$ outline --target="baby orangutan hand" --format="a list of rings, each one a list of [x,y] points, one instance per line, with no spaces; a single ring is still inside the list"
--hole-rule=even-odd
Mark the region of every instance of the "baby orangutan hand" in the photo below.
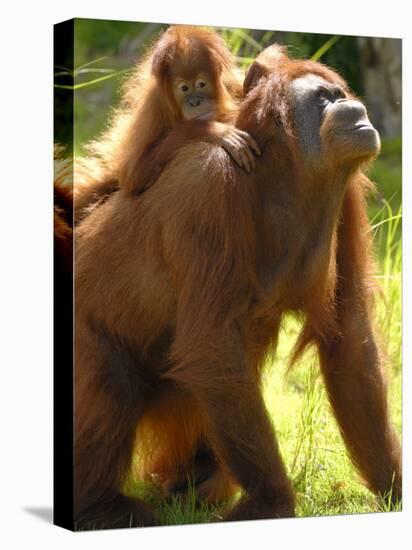
[[[255,160],[252,151],[259,155],[261,154],[259,147],[254,139],[246,132],[238,129],[232,126],[226,126],[226,130],[218,142],[229,154],[233,158],[236,163],[248,173],[255,167]]]

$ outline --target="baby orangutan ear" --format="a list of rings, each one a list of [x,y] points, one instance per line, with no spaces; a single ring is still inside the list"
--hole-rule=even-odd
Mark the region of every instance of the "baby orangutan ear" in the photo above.
[[[163,33],[163,34],[155,45],[152,51],[151,70],[153,76],[160,81],[164,79],[167,76],[171,63],[176,52],[176,41],[170,29]]]
[[[170,62],[170,55],[168,51],[164,49],[165,50],[159,50],[155,52],[153,56],[151,70],[152,74],[156,79],[161,80],[164,78],[168,70]]]

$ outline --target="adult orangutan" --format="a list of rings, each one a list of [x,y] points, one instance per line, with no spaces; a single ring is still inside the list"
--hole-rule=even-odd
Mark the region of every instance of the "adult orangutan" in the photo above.
[[[186,473],[194,478],[195,488],[205,499],[231,494],[234,486],[242,488],[242,497],[226,515],[226,521],[293,516],[295,501],[259,386],[261,371],[268,349],[275,347],[283,314],[290,311],[300,312],[306,320],[294,355],[310,344],[316,345],[329,398],[351,457],[371,491],[382,495],[391,489],[393,501],[401,497],[401,450],[388,416],[386,389],[372,323],[372,297],[370,241],[364,198],[369,183],[361,168],[376,155],[380,147],[378,134],[369,122],[365,108],[336,73],[319,63],[291,59],[276,45],[263,52],[252,65],[245,79],[246,97],[240,106],[236,127],[254,136],[262,153],[250,175],[236,165],[223,148],[205,140],[186,143],[188,133],[177,127],[163,141],[157,154],[169,160],[157,182],[144,193],[134,196],[121,188],[85,218],[76,231],[75,512],[77,525],[111,527],[154,524],[156,520],[146,503],[122,493],[136,443],[143,449],[145,474],[156,473],[170,490],[181,485]]]

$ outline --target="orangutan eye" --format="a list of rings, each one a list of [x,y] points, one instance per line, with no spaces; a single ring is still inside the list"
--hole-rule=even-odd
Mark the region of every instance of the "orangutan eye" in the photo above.
[[[189,88],[187,85],[188,84],[184,84],[184,83],[179,86],[180,91],[185,92],[187,92]]]
[[[330,88],[325,87],[320,85],[316,92],[320,105],[324,107],[324,106],[330,102],[333,102],[339,99],[342,99],[346,97],[345,91],[339,86],[334,86]]]
[[[321,109],[321,111],[323,111],[333,98],[330,90],[323,86],[320,86],[316,91],[317,100],[319,105]]]
[[[197,80],[196,87],[199,88],[204,88],[206,86],[206,82],[202,81],[204,80],[199,80],[198,82]]]
[[[322,86],[317,89],[316,94],[319,99],[322,102],[324,100],[330,101],[332,97],[332,94],[330,90],[323,86]]]
[[[342,99],[346,98],[346,94],[344,90],[339,86],[336,86],[333,91],[333,95],[335,99]]]

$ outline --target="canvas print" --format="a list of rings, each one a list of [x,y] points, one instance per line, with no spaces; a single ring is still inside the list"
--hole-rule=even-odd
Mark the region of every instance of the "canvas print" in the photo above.
[[[73,530],[88,530],[397,511],[402,509],[401,428],[401,39],[98,20],[77,19],[55,25],[54,51],[55,129],[55,523]]]

